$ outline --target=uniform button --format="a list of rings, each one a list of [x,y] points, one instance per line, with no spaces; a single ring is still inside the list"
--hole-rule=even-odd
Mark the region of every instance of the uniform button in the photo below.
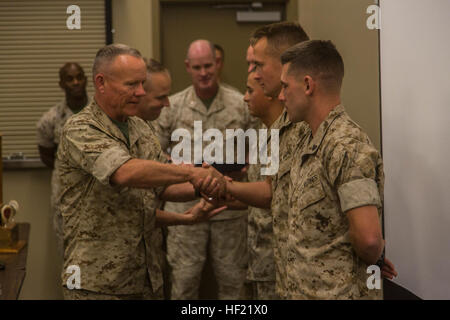
[[[312,148],[314,151],[317,147],[317,145],[313,145]]]

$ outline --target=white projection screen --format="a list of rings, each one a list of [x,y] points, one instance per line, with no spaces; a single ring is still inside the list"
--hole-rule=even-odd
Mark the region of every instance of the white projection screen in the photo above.
[[[450,80],[450,0],[380,0],[381,21],[380,38],[382,122],[382,144],[386,178],[385,189],[385,234],[387,243],[386,250],[387,256],[394,262],[400,276],[394,281],[423,299],[450,299]]]

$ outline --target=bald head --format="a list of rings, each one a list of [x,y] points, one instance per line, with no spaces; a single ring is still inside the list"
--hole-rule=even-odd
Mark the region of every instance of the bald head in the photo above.
[[[217,60],[215,53],[214,45],[209,41],[201,39],[192,42],[188,48],[187,55],[185,62],[187,72],[191,75],[193,85],[197,95],[199,98],[204,99],[212,98],[216,95],[218,88],[218,83]]]
[[[215,60],[216,58],[214,44],[208,40],[200,39],[192,42],[189,47],[187,52],[186,59],[189,60],[193,58],[195,58],[199,56],[203,56],[211,54],[213,59]]]

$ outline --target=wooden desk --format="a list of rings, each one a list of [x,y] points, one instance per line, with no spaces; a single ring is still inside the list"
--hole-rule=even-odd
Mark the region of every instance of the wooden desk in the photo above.
[[[6,267],[4,270],[0,270],[0,300],[17,300],[26,274],[26,264],[28,247],[30,228],[30,223],[18,223],[19,231],[19,240],[24,240],[28,243],[16,254],[0,254],[0,262],[4,263]]]

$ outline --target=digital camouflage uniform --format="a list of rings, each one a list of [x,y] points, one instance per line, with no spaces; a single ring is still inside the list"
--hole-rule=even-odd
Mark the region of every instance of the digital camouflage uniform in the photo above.
[[[250,286],[251,298],[257,300],[269,300],[280,299],[275,289],[275,278],[274,243],[272,225],[272,215],[271,210],[249,206],[248,213],[248,244],[249,258],[247,274],[248,285]],[[248,178],[249,182],[255,182],[265,180],[267,176],[261,176],[261,168],[265,166],[259,162],[256,164],[251,164],[248,171]],[[267,135],[267,144],[268,156],[271,151],[271,129],[279,130],[279,120],[278,118],[268,130]],[[261,129],[266,129],[265,125],[261,123]]]
[[[287,297],[286,270],[286,264],[287,256],[286,251],[288,226],[287,225],[289,208],[287,195],[290,181],[290,172],[292,163],[292,159],[296,148],[305,142],[306,133],[310,130],[308,126],[305,122],[295,123],[290,123],[286,110],[279,117],[272,125],[271,129],[279,129],[279,139],[280,143],[279,150],[279,169],[277,173],[271,177],[272,191],[272,196],[271,209],[273,221],[273,230],[274,236],[273,241],[276,275],[276,291],[279,296],[284,299]]]
[[[199,287],[203,268],[208,252],[211,258],[211,262],[218,284],[218,299],[237,299],[244,282],[247,264],[246,231],[246,210],[236,211],[227,210],[207,222],[189,226],[169,226],[167,241],[168,261],[172,271],[172,299],[198,299]],[[171,133],[178,128],[185,128],[190,132],[192,140],[194,136],[194,121],[202,121],[202,129],[215,128],[221,131],[225,138],[225,129],[249,129],[256,121],[251,118],[244,102],[242,94],[219,85],[219,91],[208,109],[197,96],[193,86],[169,97],[171,107],[163,109],[159,118],[155,121],[158,134],[163,150],[174,147],[179,141],[171,141]],[[183,203],[167,203],[165,209],[174,212],[184,212],[193,205],[196,201]],[[203,142],[203,150],[210,142]],[[192,156],[195,150],[192,142]]]
[[[241,93],[237,88],[229,84],[224,82],[220,82],[220,85],[225,88],[233,90],[239,93]]]
[[[338,105],[320,125],[314,137],[309,135],[305,144],[295,153],[291,173],[292,184],[289,193],[289,202],[290,206],[288,226],[287,259],[287,267],[288,299],[359,299],[382,298],[381,290],[368,290],[366,283],[368,276],[366,270],[368,266],[357,256],[351,245],[349,235],[349,224],[346,214],[348,210],[364,206],[377,206],[381,216],[384,178],[382,160],[379,153],[372,144],[367,135],[349,118],[342,105]]]
[[[136,117],[128,117],[129,147],[125,137],[119,129],[94,101],[90,105],[69,119],[65,125],[57,155],[56,173],[60,186],[57,201],[63,220],[64,242],[65,248],[62,281],[64,287],[70,275],[65,272],[70,265],[78,265],[81,273],[81,289],[94,295],[139,296],[147,296],[150,290],[155,298],[162,298],[162,276],[160,263],[161,253],[161,236],[160,229],[155,230],[155,209],[158,205],[157,195],[163,188],[143,189],[115,186],[110,185],[110,177],[119,167],[132,158],[146,159],[165,162],[166,159],[161,150],[158,140],[144,121]],[[65,297],[71,298],[83,296],[81,291]]]
[[[72,110],[67,105],[66,99],[64,98],[58,103],[43,114],[37,124],[37,141],[38,145],[47,148],[57,148],[63,127],[69,117],[73,115]],[[51,195],[50,202],[53,216],[52,217],[52,222],[57,238],[57,246],[60,253],[63,254],[62,244],[63,240],[62,225],[62,217],[57,211],[55,203],[55,197],[57,193],[58,185],[54,170],[52,171],[51,186]]]

